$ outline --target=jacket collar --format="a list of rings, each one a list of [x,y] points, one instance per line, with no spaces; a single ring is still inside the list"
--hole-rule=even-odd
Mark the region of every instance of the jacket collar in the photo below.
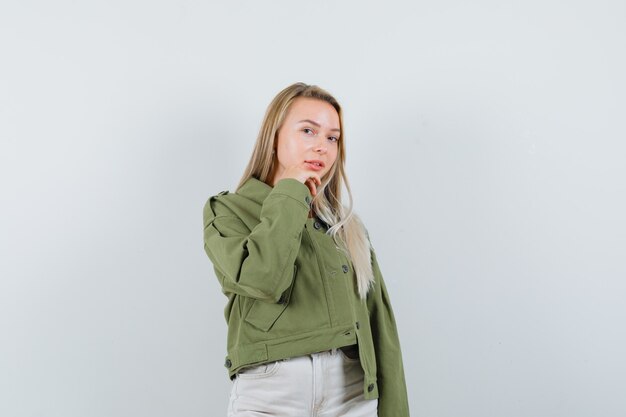
[[[236,193],[249,199],[261,205],[265,199],[271,191],[272,191],[273,187],[258,179],[254,177],[250,177],[236,192]]]

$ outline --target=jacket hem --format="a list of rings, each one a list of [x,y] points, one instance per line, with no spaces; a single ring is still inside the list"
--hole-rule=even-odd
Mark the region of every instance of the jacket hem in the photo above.
[[[353,325],[319,330],[258,343],[241,345],[229,349],[226,358],[226,363],[230,364],[228,375],[231,380],[235,377],[238,371],[245,366],[275,361],[309,354],[335,348],[351,345],[358,344],[357,332]],[[378,398],[377,375],[372,375],[364,368],[364,395],[366,399],[373,399]]]

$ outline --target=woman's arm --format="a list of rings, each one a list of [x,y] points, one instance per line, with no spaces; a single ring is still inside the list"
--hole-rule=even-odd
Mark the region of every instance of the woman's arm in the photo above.
[[[379,393],[378,417],[409,417],[409,405],[400,342],[390,298],[387,291],[383,276],[380,270],[374,249],[372,247],[371,252],[373,273],[375,277],[375,290],[367,299],[368,307],[377,363],[377,381]]]
[[[294,178],[283,178],[277,182],[263,203],[260,215],[260,222],[250,231],[237,214],[221,201],[218,196],[212,196],[206,203],[203,210],[205,251],[213,264],[224,293],[229,292],[269,302],[279,302],[284,291],[288,289],[293,278],[293,268],[300,246],[302,233],[309,214],[311,194],[308,187]]]

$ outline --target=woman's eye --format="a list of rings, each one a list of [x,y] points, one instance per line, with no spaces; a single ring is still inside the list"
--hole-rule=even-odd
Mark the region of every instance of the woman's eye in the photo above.
[[[306,133],[310,132],[314,132],[313,129],[309,128],[305,128],[302,130]],[[335,137],[330,137],[328,138],[335,142],[338,142],[339,138]]]

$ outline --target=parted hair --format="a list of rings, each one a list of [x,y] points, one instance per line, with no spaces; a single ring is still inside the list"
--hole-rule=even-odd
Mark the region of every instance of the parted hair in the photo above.
[[[338,143],[338,152],[337,157],[329,172],[322,178],[312,202],[312,209],[316,216],[326,223],[329,227],[327,234],[331,235],[337,245],[352,262],[355,270],[357,290],[361,299],[365,300],[368,292],[372,287],[374,280],[371,255],[371,243],[365,226],[353,209],[353,199],[345,169],[345,133],[341,106],[329,92],[316,85],[310,85],[299,81],[285,88],[276,95],[267,107],[250,160],[237,187],[237,192],[249,178],[253,177],[266,183],[271,180],[270,176],[274,171],[277,160],[277,152],[273,152],[277,144],[278,134],[290,106],[297,97],[313,98],[330,103],[338,113],[341,133]],[[345,185],[349,199],[348,207],[344,206],[341,200],[342,185]]]

